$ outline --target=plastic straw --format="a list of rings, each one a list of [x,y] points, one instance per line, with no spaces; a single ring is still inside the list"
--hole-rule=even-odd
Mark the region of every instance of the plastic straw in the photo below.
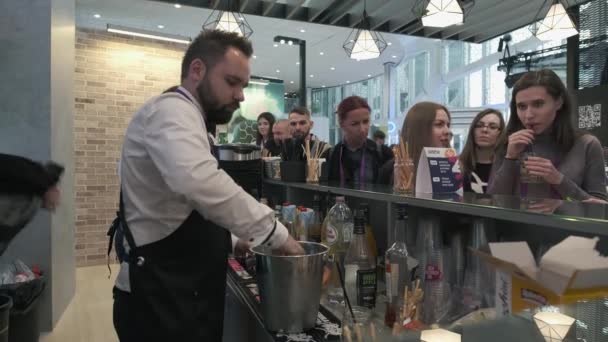
[[[344,278],[342,273],[341,270],[339,262],[336,259],[336,264],[340,282],[342,289],[343,289],[344,297],[352,317],[354,324],[358,324],[357,323],[351,304],[347,293],[345,287]]]

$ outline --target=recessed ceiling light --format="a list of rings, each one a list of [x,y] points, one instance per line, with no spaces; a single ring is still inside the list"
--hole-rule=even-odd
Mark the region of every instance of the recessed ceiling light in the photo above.
[[[300,62],[296,62],[296,65],[300,65]]]
[[[165,26],[163,25],[158,25],[156,26],[160,29],[164,29]]]
[[[93,15],[95,19],[96,17],[97,19],[101,18],[101,15],[99,14],[95,14]]]
[[[318,54],[323,55],[324,55],[324,52],[321,52]]]
[[[300,29],[301,34],[302,33],[305,33],[307,31],[304,29]]]
[[[312,78],[315,76],[312,74],[309,76]]]
[[[390,46],[392,45],[392,42],[388,42],[387,45]]]
[[[371,74],[368,74],[367,77],[371,77]]]
[[[278,73],[280,73],[280,70],[278,69],[275,71]]]
[[[289,44],[287,45],[291,45],[289,46],[293,45],[293,41],[289,40],[287,43]]]
[[[397,56],[395,55],[393,55],[392,58],[397,58]]]
[[[350,83],[351,82],[347,80],[346,83]]]
[[[332,67],[329,69],[334,70],[335,70],[335,67]]]
[[[251,56],[255,59],[257,59],[257,55],[255,55]]]
[[[278,44],[273,44],[274,47],[278,47]]]
[[[290,81],[290,84],[294,84],[294,81]]]
[[[174,7],[178,9],[182,7],[181,4],[177,3],[173,5],[175,6]]]
[[[322,84],[322,88],[325,88],[327,86],[323,85]]]

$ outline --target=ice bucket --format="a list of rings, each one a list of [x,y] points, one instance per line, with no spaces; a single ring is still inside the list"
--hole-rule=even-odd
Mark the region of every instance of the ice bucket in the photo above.
[[[261,310],[267,329],[276,332],[297,333],[305,331],[314,327],[316,323],[321,295],[321,291],[324,257],[328,251],[327,247],[318,243],[300,241],[301,245],[305,251],[305,255],[295,256],[287,256],[273,255],[271,251],[261,246],[255,247],[251,250],[256,254],[256,276],[261,298]]]

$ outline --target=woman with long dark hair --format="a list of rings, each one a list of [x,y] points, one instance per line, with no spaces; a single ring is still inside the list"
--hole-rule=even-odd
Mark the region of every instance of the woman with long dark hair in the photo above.
[[[451,116],[448,110],[445,106],[432,102],[420,102],[411,107],[405,118],[401,132],[401,138],[403,142],[407,143],[408,149],[408,153],[414,164],[414,169],[416,171],[420,156],[424,147],[450,147],[450,128]],[[394,159],[386,163],[381,169],[379,182],[385,184],[393,184]]]
[[[510,106],[511,112],[506,134],[508,137],[501,147],[494,165],[489,187],[488,193],[515,195],[526,197],[568,199],[572,200],[607,199],[605,170],[601,144],[595,136],[575,130],[572,123],[572,104],[566,88],[558,76],[552,70],[545,69],[525,74],[514,84]]]
[[[476,115],[470,126],[468,136],[463,150],[459,158],[463,180],[463,190],[468,192],[485,193],[487,189],[487,185],[489,180],[496,149],[500,141],[501,135],[505,128],[505,122],[500,111],[493,109],[485,109]]]
[[[264,147],[269,141],[273,139],[272,132],[272,128],[275,122],[275,118],[273,114],[269,112],[263,112],[258,116],[257,121],[257,126],[256,145]]]

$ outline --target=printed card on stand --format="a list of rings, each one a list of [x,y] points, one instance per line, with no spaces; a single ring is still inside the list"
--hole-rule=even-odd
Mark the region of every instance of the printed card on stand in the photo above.
[[[451,148],[433,148],[425,147],[421,154],[416,175],[416,193],[455,193],[462,194],[462,177],[458,161],[458,157],[455,150]]]

